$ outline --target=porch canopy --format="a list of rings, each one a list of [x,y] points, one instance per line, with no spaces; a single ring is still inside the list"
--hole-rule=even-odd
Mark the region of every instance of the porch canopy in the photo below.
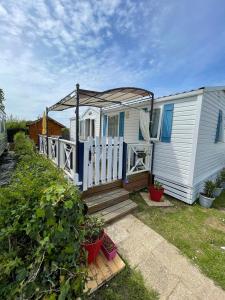
[[[151,102],[150,119],[150,129],[151,125],[153,106],[154,94],[150,91],[145,89],[132,87],[122,87],[108,90],[104,91],[94,91],[90,90],[80,89],[79,84],[76,84],[76,89],[72,92],[50,107],[46,109],[46,114],[51,111],[62,111],[71,108],[76,107],[76,172],[79,173],[79,167],[78,163],[79,159],[79,107],[84,106],[89,106],[96,107],[102,109],[114,105],[128,106],[130,105],[125,103],[128,101],[140,99],[144,97],[148,97]],[[48,134],[48,125],[47,127],[47,136]],[[100,125],[101,127],[101,120]]]
[[[132,87],[123,87],[107,90],[102,92],[98,91],[93,91],[89,90],[79,89],[79,85],[77,85],[77,89],[72,92],[63,98],[55,104],[48,108],[48,111],[62,111],[70,108],[77,107],[77,104],[80,106],[91,106],[99,108],[104,108],[114,104],[125,105],[126,101],[134,100],[148,96],[150,99],[154,97],[154,95],[152,92],[145,89]],[[78,99],[79,103],[77,103]]]

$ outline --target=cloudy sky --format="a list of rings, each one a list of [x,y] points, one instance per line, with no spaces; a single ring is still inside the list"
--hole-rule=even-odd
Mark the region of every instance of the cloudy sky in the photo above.
[[[21,118],[32,119],[42,115],[44,108],[54,103],[74,89],[76,83],[79,82],[82,88],[101,90],[121,86],[137,86],[152,90],[157,96],[203,86],[216,85],[225,85],[225,0],[92,0],[88,1],[84,0],[0,0],[0,87],[5,90],[7,113]],[[57,113],[56,118],[65,123],[75,113],[71,110],[65,113]]]

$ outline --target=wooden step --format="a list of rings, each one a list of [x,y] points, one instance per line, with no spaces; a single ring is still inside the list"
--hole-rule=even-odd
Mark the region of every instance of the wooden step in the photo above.
[[[129,199],[119,203],[93,214],[92,215],[96,216],[104,220],[107,224],[117,220],[126,215],[130,213],[137,208],[137,204],[131,200]]]
[[[120,188],[109,191],[108,191],[103,194],[95,195],[91,197],[89,197],[85,199],[84,200],[88,208],[88,213],[90,214],[104,209],[108,207],[129,199],[129,192],[121,188]]]

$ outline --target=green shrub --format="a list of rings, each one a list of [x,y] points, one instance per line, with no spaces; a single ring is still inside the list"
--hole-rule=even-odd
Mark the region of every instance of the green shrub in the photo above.
[[[0,237],[0,299],[75,299],[82,294],[86,276],[86,268],[84,263],[85,255],[81,247],[84,237],[84,231],[83,227],[84,219],[82,212],[83,206],[78,190],[64,178],[62,173],[48,160],[35,152],[31,142],[24,135],[16,134],[15,145],[19,160],[10,185],[0,189],[0,226],[1,230]]]
[[[26,129],[26,127],[27,121],[22,119],[23,120],[14,117],[11,115],[6,121],[6,128],[9,129]]]
[[[35,146],[33,141],[26,136],[24,132],[19,132],[15,134],[14,138],[15,148],[14,148],[16,153],[18,156],[29,155],[33,155],[34,153]]]
[[[204,194],[205,196],[210,198],[214,198],[214,194],[216,186],[216,185],[213,181],[209,180],[207,180],[204,184]]]

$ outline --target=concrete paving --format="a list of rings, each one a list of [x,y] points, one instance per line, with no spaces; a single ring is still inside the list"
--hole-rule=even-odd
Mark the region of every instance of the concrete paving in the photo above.
[[[193,300],[197,299],[206,300],[225,300],[225,293],[221,288],[216,286],[213,281],[202,274],[199,269],[192,264],[187,258],[182,255],[178,249],[167,241],[161,236],[132,215],[128,215],[128,216],[107,227],[106,231],[117,245],[119,252],[128,262],[130,266],[140,271],[144,279],[146,287],[155,289],[160,295],[160,299],[178,300],[189,299]]]

